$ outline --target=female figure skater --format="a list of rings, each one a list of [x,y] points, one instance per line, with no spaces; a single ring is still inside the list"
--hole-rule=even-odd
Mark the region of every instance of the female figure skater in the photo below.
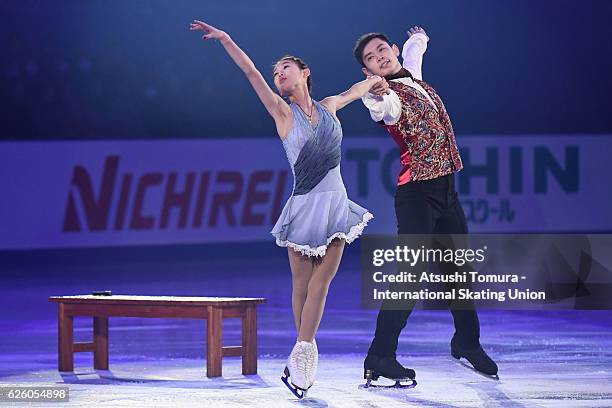
[[[298,336],[287,362],[282,380],[298,398],[302,398],[314,382],[318,358],[318,354],[314,338],[321,319],[329,286],[339,266],[345,242],[350,243],[359,236],[372,216],[367,210],[349,200],[340,173],[340,147],[342,131],[336,112],[351,102],[360,98],[370,91],[380,94],[387,92],[388,85],[381,77],[375,76],[357,83],[341,94],[328,97],[319,102],[312,99],[310,69],[299,57],[285,56],[274,65],[273,79],[280,96],[270,88],[251,60],[236,44],[228,34],[202,21],[194,20],[189,29],[204,31],[203,39],[216,39],[221,43],[229,55],[244,73],[275,123],[294,175],[293,192],[271,232],[279,246],[287,247],[292,275],[292,306]]]

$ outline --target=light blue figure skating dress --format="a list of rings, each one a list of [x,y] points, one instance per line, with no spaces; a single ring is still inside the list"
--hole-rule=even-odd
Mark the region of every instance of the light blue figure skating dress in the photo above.
[[[318,123],[312,125],[300,107],[294,103],[290,104],[293,114],[293,128],[282,142],[291,167],[294,178],[293,192],[285,205],[279,218],[271,232],[276,239],[277,246],[290,247],[304,255],[313,256],[324,256],[328,245],[335,238],[344,238],[349,244],[360,236],[368,222],[373,216],[370,212],[348,199],[340,171],[342,129],[338,120],[319,102],[313,101],[319,115]]]

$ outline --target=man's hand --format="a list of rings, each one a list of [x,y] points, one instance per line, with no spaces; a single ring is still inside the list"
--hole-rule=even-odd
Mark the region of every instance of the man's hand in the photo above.
[[[381,78],[381,80],[373,85],[370,89],[369,92],[374,95],[377,96],[381,97],[386,94],[390,94],[389,86],[388,82],[383,78]]]
[[[410,37],[415,34],[420,33],[424,34],[428,39],[429,41],[429,37],[428,37],[426,32],[423,28],[418,26],[413,26],[415,27],[410,28],[407,33],[409,37]]]

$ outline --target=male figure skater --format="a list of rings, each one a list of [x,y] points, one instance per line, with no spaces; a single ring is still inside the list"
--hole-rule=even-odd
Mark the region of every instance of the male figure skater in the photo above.
[[[395,198],[395,207],[399,234],[468,234],[467,222],[454,186],[454,174],[463,168],[450,119],[441,99],[433,88],[422,80],[422,60],[429,38],[421,27],[414,27],[409,30],[409,37],[402,49],[403,65],[398,61],[399,49],[383,33],[370,33],[362,35],[357,41],[354,50],[355,57],[362,66],[362,70],[367,76],[376,75],[383,77],[388,82],[389,92],[382,96],[368,94],[362,98],[373,120],[384,126],[399,146],[402,169],[398,177]],[[388,310],[383,307],[378,314],[376,332],[364,363],[364,377],[369,380],[382,376],[390,379],[407,378],[415,379],[415,372],[402,366],[396,358],[399,334],[405,326],[414,303],[399,310]],[[451,355],[457,359],[466,358],[478,372],[495,377],[499,367],[485,352],[479,342],[480,328],[477,314],[473,307],[457,309],[450,308],[454,319],[455,332],[451,342]]]

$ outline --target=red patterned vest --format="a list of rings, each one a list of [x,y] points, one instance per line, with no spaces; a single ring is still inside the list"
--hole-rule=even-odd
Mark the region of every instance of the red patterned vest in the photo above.
[[[398,178],[398,186],[412,181],[434,179],[461,170],[462,164],[450,119],[442,101],[434,89],[425,82],[415,79],[430,95],[438,110],[435,110],[428,99],[413,87],[394,80],[389,81],[390,88],[397,93],[402,104],[402,111],[398,122],[393,125],[384,125],[400,147],[400,161],[402,165],[402,169]]]

